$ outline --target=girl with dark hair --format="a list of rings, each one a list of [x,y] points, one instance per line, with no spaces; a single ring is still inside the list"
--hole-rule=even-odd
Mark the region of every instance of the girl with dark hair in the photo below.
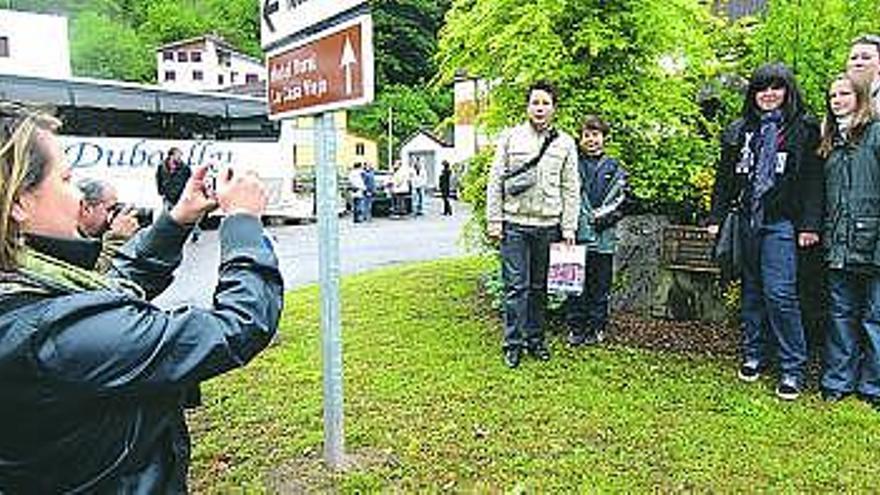
[[[880,285],[880,254],[877,241],[880,230],[880,127],[873,112],[869,80],[841,74],[831,85],[826,98],[826,115],[820,152],[826,159],[825,197],[827,206],[823,234],[829,271],[830,301],[830,323],[826,335],[821,384],[823,398],[834,403],[853,392],[880,410]]]
[[[775,393],[783,400],[795,400],[802,390],[807,352],[797,288],[797,249],[813,246],[818,242],[822,209],[822,172],[817,150],[819,142],[819,126],[805,111],[802,98],[793,75],[787,67],[778,63],[763,66],[756,70],[749,83],[741,117],[727,128],[722,137],[720,161],[717,166],[709,231],[717,235],[719,223],[736,203],[740,206],[743,228],[741,235],[745,255],[742,278],[743,360],[738,375],[745,382],[757,381],[767,364],[765,348],[769,336],[775,340],[781,374]]]

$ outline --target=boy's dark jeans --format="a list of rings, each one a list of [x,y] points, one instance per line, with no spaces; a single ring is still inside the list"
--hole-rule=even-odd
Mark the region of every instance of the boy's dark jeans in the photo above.
[[[546,227],[528,226],[504,222],[503,237],[501,245],[502,273],[504,284],[504,349],[534,347],[544,344],[543,324],[546,301],[546,291],[550,243],[558,241],[560,235],[558,226]]]
[[[586,278],[583,292],[578,296],[569,295],[566,302],[566,322],[569,330],[578,335],[596,334],[605,330],[608,320],[608,311],[612,279],[613,253],[600,253],[587,250],[585,263],[586,269]]]

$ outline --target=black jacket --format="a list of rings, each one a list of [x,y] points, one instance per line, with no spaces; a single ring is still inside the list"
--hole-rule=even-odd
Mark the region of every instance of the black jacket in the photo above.
[[[778,152],[786,155],[784,171],[776,176],[775,186],[764,195],[765,222],[770,223],[781,220],[790,220],[799,232],[820,232],[822,223],[823,193],[822,161],[817,152],[820,136],[818,123],[810,117],[804,116],[794,121],[785,123],[781,131],[782,139]],[[749,170],[737,170],[747,134],[756,133],[758,127],[747,124],[741,119],[736,121],[725,130],[721,140],[721,157],[717,165],[709,223],[720,224],[734,201],[744,190],[746,202],[751,197],[750,173],[755,164],[749,164]]]
[[[174,170],[169,170],[164,163],[157,168],[156,177],[157,191],[165,200],[173,205],[177,203],[182,194],[186,184],[192,173],[190,167],[183,163],[179,164]]]
[[[188,307],[168,312],[129,292],[110,290],[75,291],[16,272],[1,272],[0,284],[0,493],[72,493],[161,494],[185,492],[189,442],[181,404],[186,388],[246,363],[268,344],[277,327],[282,304],[282,283],[273,249],[264,238],[259,220],[242,214],[226,218],[221,229],[221,266],[212,309]],[[181,259],[181,248],[189,232],[165,215],[126,244],[115,259],[110,273],[137,283],[150,297],[165,289]],[[12,290],[15,275],[27,279],[18,285],[40,290]]]
[[[447,197],[450,196],[451,184],[451,171],[448,167],[444,167],[441,172],[439,178],[439,188],[443,197]]]

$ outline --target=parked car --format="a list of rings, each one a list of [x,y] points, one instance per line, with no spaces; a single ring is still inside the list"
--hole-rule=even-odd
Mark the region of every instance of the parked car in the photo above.
[[[373,198],[372,207],[372,214],[375,216],[385,216],[389,215],[391,211],[392,199],[389,184],[392,174],[386,171],[376,171],[374,174],[376,187]]]
[[[375,190],[371,209],[373,216],[389,216],[392,211],[392,194],[390,184],[393,173],[386,171],[374,171],[375,183]],[[351,193],[347,177],[340,177],[339,181],[340,189],[345,201],[346,210],[350,212],[353,208]],[[411,196],[405,199],[404,208],[405,214],[409,214],[412,210]]]

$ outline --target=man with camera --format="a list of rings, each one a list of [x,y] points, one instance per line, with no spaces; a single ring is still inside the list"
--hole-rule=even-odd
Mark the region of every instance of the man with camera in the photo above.
[[[98,271],[104,273],[108,270],[113,256],[118,249],[142,227],[149,223],[149,219],[142,210],[130,207],[118,202],[118,194],[112,185],[104,181],[93,179],[83,179],[76,183],[82,195],[78,212],[78,229],[82,237],[96,240],[101,242],[101,250],[94,268]]]

